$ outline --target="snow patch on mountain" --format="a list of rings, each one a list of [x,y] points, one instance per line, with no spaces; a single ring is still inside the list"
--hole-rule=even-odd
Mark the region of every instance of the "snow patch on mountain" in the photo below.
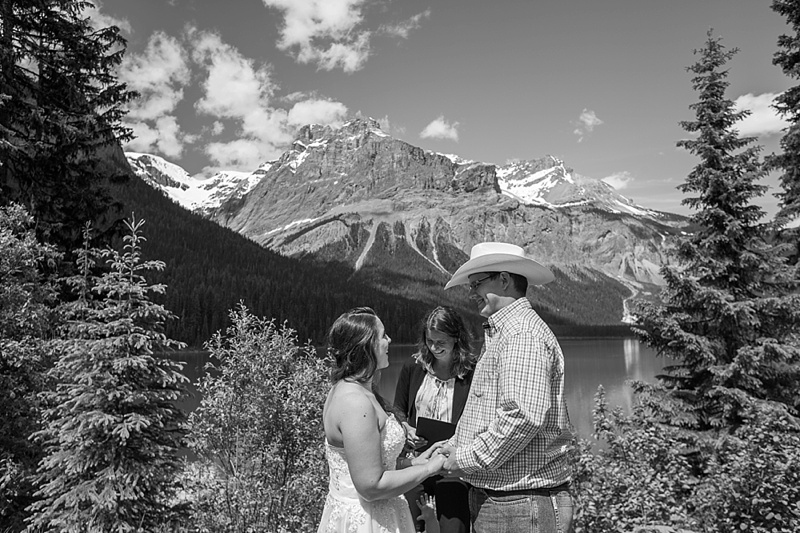
[[[325,217],[318,217],[315,218],[296,220],[282,227],[276,228],[265,233],[264,234],[265,236],[280,232],[285,231],[291,228],[299,226],[308,224],[312,224],[320,220]]]
[[[160,190],[184,208],[193,211],[207,212],[216,208],[229,199],[239,198],[251,190],[269,171],[276,162],[266,162],[253,172],[221,171],[206,179],[202,179],[190,176],[186,170],[157,156],[133,152],[125,152],[126,157],[134,173],[153,187]]]
[[[368,238],[363,250],[357,259],[355,263],[354,270],[359,271],[363,266],[367,256],[369,252],[375,243],[378,225],[374,225],[370,230]]]
[[[405,227],[405,239],[407,243],[418,255],[435,268],[444,274],[449,276],[450,274],[441,264],[438,260],[438,256],[436,253],[435,243],[432,238],[432,236],[429,236],[429,243],[431,244],[435,261],[427,257],[419,248],[416,243],[416,240],[410,231],[411,229],[407,224]]]
[[[476,161],[466,159],[462,157],[455,154],[447,154],[443,153],[433,152],[448,159],[454,163],[460,165],[466,165],[474,163]]]
[[[496,169],[497,181],[502,193],[528,205],[539,205],[554,208],[585,204],[585,199],[577,202],[561,202],[553,201],[562,197],[564,188],[583,190],[577,184],[571,173],[565,168],[562,161],[556,158],[548,158],[552,165],[544,168],[540,168],[541,164],[528,161],[516,162]]]
[[[558,158],[548,156],[538,160],[516,162],[496,169],[497,181],[502,193],[527,205],[535,205],[555,209],[582,206],[592,206],[611,212],[655,219],[661,218],[661,213],[637,205],[629,199],[620,195],[613,187],[605,182],[588,178],[575,174]]]

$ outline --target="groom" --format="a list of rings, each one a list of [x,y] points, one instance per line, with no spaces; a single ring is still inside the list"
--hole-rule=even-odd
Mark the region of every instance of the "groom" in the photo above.
[[[523,249],[515,245],[497,242],[486,242],[473,246],[469,260],[457,270],[444,289],[459,285],[469,285],[469,297],[476,302],[482,316],[486,317],[484,352],[475,370],[471,391],[454,437],[439,451],[448,457],[443,468],[470,483],[470,512],[474,533],[531,531],[568,533],[572,531],[573,500],[571,494],[573,433],[564,396],[564,358],[556,337],[532,308],[526,294],[529,285],[542,285],[553,280],[554,276],[548,269],[525,255]]]

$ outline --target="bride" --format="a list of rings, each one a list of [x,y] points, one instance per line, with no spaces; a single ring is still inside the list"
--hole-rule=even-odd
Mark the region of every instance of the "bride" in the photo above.
[[[371,308],[361,307],[342,314],[331,327],[328,338],[329,353],[335,359],[332,374],[333,385],[325,402],[323,420],[330,477],[329,490],[318,532],[399,533],[415,533],[415,528],[404,493],[430,476],[440,472],[445,458],[438,454],[432,457],[436,445],[417,458],[403,460],[410,465],[400,470],[394,469],[405,442],[405,431],[381,397],[373,392],[373,379],[377,370],[388,366],[388,347],[391,340],[385,332],[384,325]]]

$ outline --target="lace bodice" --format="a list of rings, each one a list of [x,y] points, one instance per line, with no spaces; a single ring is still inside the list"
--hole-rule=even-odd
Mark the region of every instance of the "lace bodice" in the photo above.
[[[345,533],[378,533],[415,532],[413,521],[405,498],[401,496],[368,502],[359,496],[352,482],[344,448],[333,446],[326,439],[325,447],[329,470],[329,491],[318,532]],[[390,414],[381,433],[381,454],[384,470],[395,470],[397,459],[403,448],[405,441],[405,432],[402,425]]]
[[[330,489],[342,496],[354,498],[358,497],[352,482],[344,448],[332,446],[326,441],[326,457],[328,461],[330,473]],[[405,431],[400,423],[395,419],[394,415],[390,414],[381,432],[382,463],[385,470],[395,470],[397,459],[403,448],[405,441]]]

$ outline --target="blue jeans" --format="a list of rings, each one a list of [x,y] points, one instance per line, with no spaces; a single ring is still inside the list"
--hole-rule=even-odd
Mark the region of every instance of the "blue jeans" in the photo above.
[[[573,533],[573,498],[568,489],[553,491],[548,495],[538,493],[529,494],[489,495],[482,489],[470,488],[470,513],[474,533]]]

